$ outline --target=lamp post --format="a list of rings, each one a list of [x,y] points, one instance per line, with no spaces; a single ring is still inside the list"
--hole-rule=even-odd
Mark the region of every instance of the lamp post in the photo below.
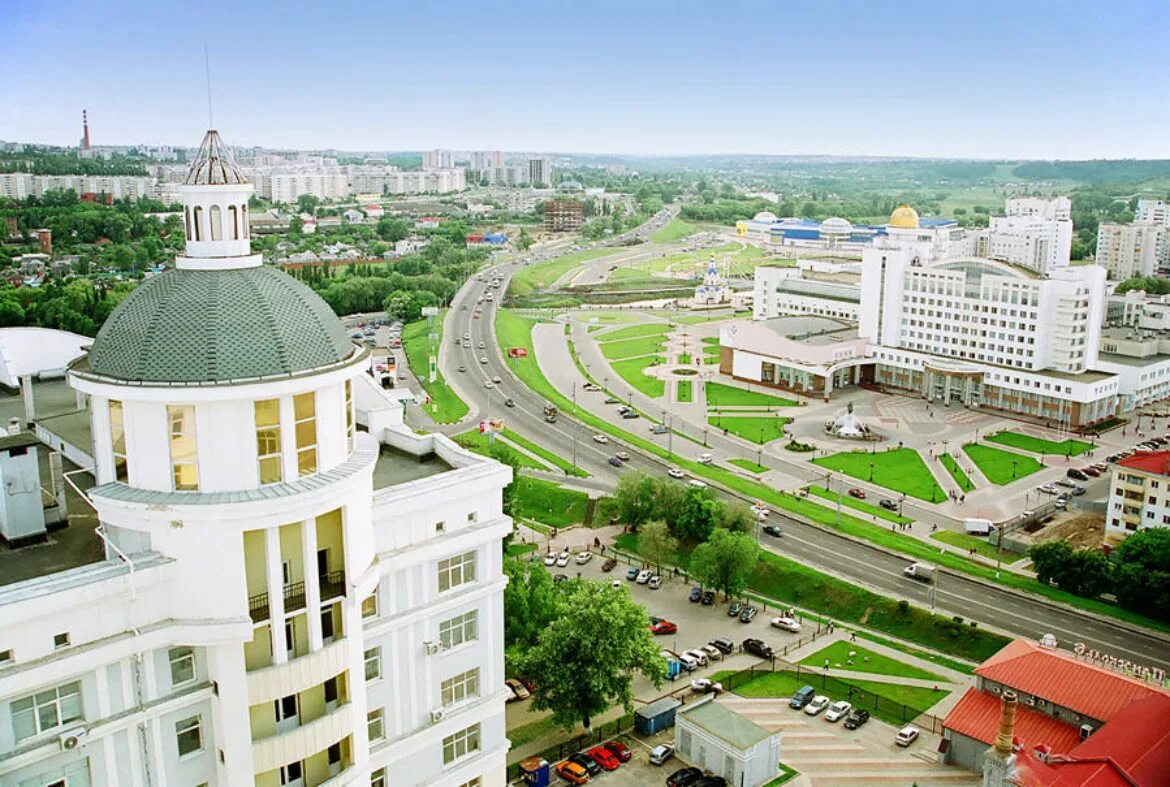
[[[1017,460],[1012,460],[1011,464],[1013,472],[1012,473],[1012,478],[1015,479],[1017,474],[1017,464],[1018,464]]]
[[[874,463],[870,461],[869,466],[869,476],[868,480],[872,483],[873,479]]]

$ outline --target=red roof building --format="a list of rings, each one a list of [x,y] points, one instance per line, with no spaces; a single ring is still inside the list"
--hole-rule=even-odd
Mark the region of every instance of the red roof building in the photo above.
[[[1170,476],[1170,451],[1139,451],[1115,463],[1115,466],[1166,476]]]
[[[1166,480],[1170,475],[1170,451],[1139,451],[1114,464],[1111,472],[1110,495],[1106,510],[1105,535],[1113,542],[1141,529],[1156,527],[1170,527],[1170,483]]]

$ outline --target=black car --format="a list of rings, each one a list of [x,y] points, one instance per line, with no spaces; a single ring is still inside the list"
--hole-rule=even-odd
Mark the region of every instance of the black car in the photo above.
[[[1071,468],[1067,470],[1066,476],[1075,480],[1084,481],[1088,481],[1088,475],[1077,468]]]
[[[511,408],[511,407],[515,407],[515,403],[513,399],[508,397],[505,401],[505,406]]]
[[[671,774],[666,780],[667,787],[688,787],[703,777],[703,771],[696,767],[687,767],[678,770]]]
[[[716,638],[707,643],[715,647],[725,654],[730,654],[734,649],[734,643],[730,640],[726,638]]]
[[[693,783],[690,787],[727,787],[727,783],[726,779],[720,776],[711,775],[703,777]]]
[[[569,757],[568,760],[577,764],[586,770],[592,778],[602,770],[600,765],[590,757],[583,753],[578,753]]]
[[[709,606],[713,604],[715,599],[715,592],[712,590],[706,590],[703,594],[701,601],[702,605],[706,605]]]
[[[733,617],[737,617],[741,612],[743,607],[743,603],[739,601],[734,601],[730,606],[728,612],[728,616]]]
[[[749,605],[743,608],[739,617],[741,623],[750,623],[757,614],[758,610],[754,607]]]
[[[885,498],[879,501],[880,507],[889,511],[898,511],[898,506],[897,502],[891,499]]]
[[[775,537],[781,537],[782,533],[778,526],[772,525],[765,525],[762,529],[765,534]]]
[[[869,720],[870,716],[869,711],[855,707],[845,719],[844,726],[847,729],[856,729],[863,725]]]
[[[605,404],[615,404],[621,401],[613,397],[607,397],[604,401]]]
[[[611,466],[618,467],[623,467],[623,461],[616,457],[610,457],[608,461]]]
[[[761,640],[754,638],[747,638],[742,643],[743,650],[748,653],[764,659],[770,659],[773,655],[773,650]]]

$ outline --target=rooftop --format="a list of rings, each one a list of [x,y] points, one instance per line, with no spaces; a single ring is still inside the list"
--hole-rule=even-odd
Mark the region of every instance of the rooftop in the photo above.
[[[678,713],[687,720],[708,733],[726,742],[739,749],[748,749],[775,734],[770,732],[749,719],[733,711],[714,700],[709,700],[681,709]]]
[[[1117,466],[1148,473],[1166,476],[1170,476],[1170,451],[1155,451],[1149,452],[1139,451],[1128,457],[1117,462]]]
[[[381,489],[419,480],[452,470],[454,468],[434,453],[418,456],[382,443],[374,471],[373,484],[375,489]]]
[[[971,687],[944,719],[944,727],[989,745],[994,743],[997,733],[1001,709],[1001,699],[999,695]],[[1029,745],[1046,744],[1056,751],[1068,751],[1079,742],[1079,726],[1065,722],[1018,704],[1015,722],[1015,736]]]
[[[208,130],[190,167],[185,181],[185,185],[242,185],[250,182],[242,174],[229,147],[223,141],[216,130]]]

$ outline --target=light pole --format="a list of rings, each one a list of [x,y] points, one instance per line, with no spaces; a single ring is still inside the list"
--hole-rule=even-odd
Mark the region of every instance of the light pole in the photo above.
[[[869,466],[869,476],[868,480],[872,483],[873,479],[874,463],[870,461]]]
[[[1017,474],[1017,464],[1018,464],[1017,460],[1012,460],[1011,464],[1013,470],[1012,474],[1012,478],[1015,479]]]

